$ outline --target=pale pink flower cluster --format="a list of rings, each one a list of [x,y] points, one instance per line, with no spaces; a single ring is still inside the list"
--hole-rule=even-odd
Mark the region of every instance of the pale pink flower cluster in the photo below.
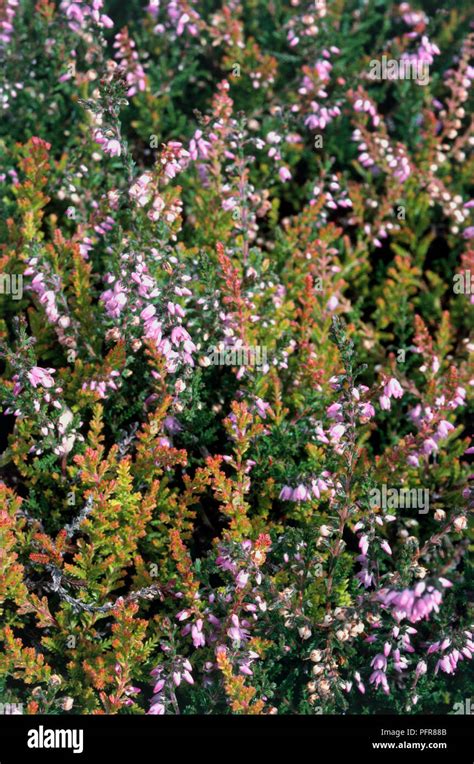
[[[144,337],[153,340],[162,354],[167,358],[167,371],[174,372],[177,368],[180,359],[186,364],[190,366],[194,366],[193,354],[197,349],[190,336],[187,330],[180,324],[172,328],[169,339],[162,336],[163,328],[162,324],[156,317],[156,308],[152,305],[150,305],[141,312],[140,316],[144,322]],[[185,310],[177,303],[168,302],[167,309],[169,315],[181,318],[185,316]]]
[[[202,130],[198,129],[195,132],[193,137],[190,142],[189,149],[189,153],[191,160],[195,161],[199,159],[207,159],[209,155],[209,151],[211,147],[211,142],[204,138]]]
[[[189,2],[183,3],[179,0],[169,0],[167,7],[167,13],[170,20],[176,30],[176,35],[181,36],[185,31],[192,36],[196,36],[199,30],[198,23],[200,18],[198,13],[191,7]]]
[[[404,183],[411,173],[411,165],[405,150],[401,144],[397,144],[392,156],[387,157],[388,165],[392,172],[393,177],[400,183]]]
[[[111,317],[118,318],[127,303],[127,295],[126,290],[121,281],[117,280],[112,288],[103,292],[100,299],[103,301],[107,314]]]
[[[338,116],[340,116],[341,112],[339,105],[329,106],[321,106],[316,101],[312,101],[310,105],[311,107],[311,113],[306,117],[304,122],[306,126],[312,130],[319,129],[323,130],[328,125]]]
[[[164,715],[169,706],[171,698],[174,694],[174,690],[171,688],[179,687],[182,681],[192,685],[195,683],[192,675],[192,666],[190,662],[187,658],[177,657],[172,663],[170,673],[166,675],[164,667],[161,665],[150,671],[155,681],[153,690],[154,694],[151,701],[151,705],[148,714],[151,715]]]
[[[371,664],[374,670],[369,679],[370,683],[375,685],[376,689],[380,686],[385,694],[389,694],[390,692],[386,674],[387,666],[387,659],[391,651],[391,646],[388,642],[384,644],[383,653],[379,653],[372,659]]]
[[[302,95],[314,94],[309,106],[310,112],[303,123],[312,130],[318,129],[322,130],[341,114],[340,102],[336,102],[328,105],[320,105],[319,100],[328,98],[328,93],[324,85],[330,81],[333,65],[329,60],[331,53],[336,54],[340,52],[337,47],[331,46],[329,50],[325,48],[322,52],[323,58],[317,61],[313,68],[316,82],[306,73],[299,88],[298,92]]]
[[[400,143],[392,146],[387,137],[383,137],[377,133],[372,136],[373,145],[377,152],[379,165],[385,163],[391,176],[400,183],[404,183],[406,179],[410,176],[412,169],[404,146]],[[353,131],[352,138],[358,145],[359,155],[358,160],[362,166],[366,168],[375,167],[376,161],[370,153],[367,142],[362,137],[361,129],[357,128]],[[376,112],[375,106],[366,98],[356,98],[353,108],[357,111],[367,111],[372,117],[373,126],[379,125],[380,119]]]
[[[428,18],[424,12],[420,10],[414,10],[408,2],[404,2],[399,5],[398,10],[402,15],[402,19],[407,26],[414,27],[418,27],[422,25],[424,28],[428,22]]]
[[[421,449],[412,451],[407,458],[407,461],[411,466],[418,467],[422,456],[429,456],[439,450],[439,443],[447,438],[455,428],[453,424],[443,417],[443,409],[448,409],[453,410],[460,406],[465,405],[466,392],[465,388],[458,386],[455,391],[452,399],[447,400],[445,394],[442,394],[435,399],[436,412],[431,406],[422,406],[418,404],[409,411],[408,414],[411,420],[422,433],[423,441],[421,445]]]
[[[0,0],[0,47],[6,47],[10,42],[12,36],[14,19],[16,14],[16,10],[19,4],[19,0]]]
[[[390,378],[384,385],[382,394],[379,398],[379,402],[382,410],[391,410],[391,398],[400,399],[403,395],[403,390],[399,382],[394,378]]]
[[[32,403],[34,411],[38,414],[42,411],[43,417],[35,443],[30,449],[30,453],[40,455],[47,449],[51,449],[55,455],[63,457],[70,453],[76,441],[84,441],[83,436],[72,425],[74,417],[70,409],[65,405],[60,396],[63,390],[60,386],[56,387],[54,376],[56,369],[33,366],[26,373],[26,381],[35,391]],[[14,383],[12,392],[15,397],[19,396],[25,388],[21,382],[19,374],[15,374],[12,378]],[[6,409],[5,414],[13,414],[20,417],[25,413],[20,399],[17,407],[13,412],[10,408]],[[49,406],[60,412],[60,416],[56,419],[47,411]]]
[[[329,174],[323,184],[314,186],[312,191],[313,197],[310,201],[310,206],[313,206],[317,203],[319,196],[324,195],[325,199],[325,207],[335,211],[338,207],[343,208],[352,208],[352,202],[346,189],[342,188],[340,178],[334,174]]]
[[[290,20],[288,27],[287,38],[289,46],[293,47],[297,46],[301,38],[317,36],[319,29],[316,21],[325,17],[327,12],[326,0],[314,0],[311,7],[311,12],[296,16]],[[291,4],[297,6],[299,2],[294,2]]]
[[[312,478],[308,484],[300,483],[294,488],[287,485],[283,486],[278,497],[284,501],[289,501],[298,502],[311,500],[313,497],[320,500],[321,494],[328,492],[331,497],[335,494],[335,489],[330,471],[324,470],[318,478]]]
[[[249,639],[250,635],[248,631],[245,627],[248,625],[245,620],[241,621],[237,615],[233,614],[231,617],[231,624],[227,631],[227,634],[232,643],[239,647],[241,643]]]
[[[291,172],[287,166],[282,164],[282,156],[280,148],[283,138],[277,131],[270,131],[266,136],[265,142],[268,147],[267,156],[274,161],[278,170],[278,175],[281,181],[284,182],[291,180],[292,176]],[[259,143],[257,147],[261,146]]]
[[[161,164],[165,180],[169,180],[174,178],[188,167],[190,159],[190,154],[183,146],[181,142],[177,141],[170,141],[164,145],[158,161]]]
[[[35,366],[31,368],[27,375],[28,379],[33,387],[36,388],[39,386],[45,388],[49,388],[53,387],[55,383],[52,375],[56,372],[54,368],[44,368]]]
[[[116,50],[116,57],[120,64],[120,69],[124,72],[128,86],[127,95],[130,97],[146,90],[146,76],[143,67],[139,61],[139,57],[134,40],[130,38],[128,31],[124,29],[116,35],[113,46]]]
[[[178,197],[167,202],[158,191],[158,186],[160,182],[165,185],[179,173],[186,169],[191,159],[197,157],[200,151],[204,151],[209,144],[202,139],[202,135],[196,133],[191,153],[184,148],[181,142],[173,141],[164,144],[157,163],[161,170],[159,178],[154,179],[150,172],[142,173],[131,185],[129,191],[130,198],[140,207],[144,207],[152,201],[151,207],[146,214],[154,223],[162,217],[170,226],[182,213],[182,200]]]
[[[328,49],[323,49],[322,53],[323,59],[317,60],[310,75],[314,73],[315,77],[305,74],[298,90],[299,95],[308,95],[314,92],[318,96],[322,98],[327,98],[327,93],[323,86],[320,86],[320,83],[324,84],[330,81],[330,76],[333,66],[329,60],[332,53],[336,55],[340,53],[340,49],[333,45]]]
[[[153,192],[153,180],[150,173],[143,173],[133,183],[129,190],[129,194],[132,200],[141,207],[146,206],[151,199]]]
[[[113,22],[110,17],[101,12],[104,4],[102,0],[94,0],[90,3],[79,0],[61,0],[60,9],[64,12],[68,20],[69,27],[74,31],[79,32],[83,31],[86,24],[89,20],[100,28],[113,28]]]
[[[53,325],[61,319],[56,300],[56,294],[54,290],[47,287],[44,280],[44,276],[41,272],[35,274],[31,283],[31,288],[39,297],[39,301],[44,307],[48,319]],[[25,275],[30,275],[34,272],[34,268],[37,264],[37,258],[30,259],[29,267],[25,271]],[[64,325],[67,326],[69,319],[63,316]]]
[[[115,380],[120,376],[120,372],[116,370],[112,370],[109,374],[101,379],[93,380],[83,383],[82,388],[84,391],[89,390],[98,394],[101,399],[105,399],[109,396],[109,391],[115,391],[119,389]]]
[[[432,585],[421,581],[412,589],[405,589],[401,591],[385,589],[383,589],[378,593],[377,598],[384,605],[391,608],[392,615],[397,622],[407,619],[411,623],[415,623],[423,619],[427,620],[432,612],[439,613],[439,607],[442,601],[442,590],[436,588]],[[444,578],[437,579],[444,589],[453,585]]]
[[[337,454],[342,454],[346,447],[344,436],[347,430],[347,424],[344,419],[344,406],[340,403],[336,402],[327,407],[326,411],[328,418],[335,421],[326,431],[322,425],[316,426],[316,439],[320,442],[331,446]],[[368,387],[364,385],[358,385],[352,389],[351,394],[354,401],[355,410],[361,424],[364,424],[375,415],[375,411],[369,400],[364,400],[364,398],[369,391]],[[332,378],[329,383],[337,390],[339,386],[336,378]]]
[[[157,309],[153,302],[161,293],[155,280],[151,275],[143,256],[135,254],[132,271],[124,269],[119,279],[109,273],[105,280],[112,286],[100,295],[109,317],[119,319],[127,305],[132,314],[139,314],[132,318],[132,325],[140,327],[140,318],[142,323],[142,338],[153,341],[159,350],[166,358],[166,367],[169,372],[175,372],[180,361],[188,366],[194,366],[193,354],[197,349],[188,332],[182,325],[182,321],[186,314],[181,304],[170,300],[166,302],[164,318],[158,319]],[[186,285],[175,285],[174,292],[181,297],[188,297],[193,294]],[[125,266],[131,256],[124,254],[122,259]],[[182,281],[186,282],[189,277],[182,275]],[[164,335],[169,330],[169,336]]]
[[[155,186],[152,177],[149,173],[143,173],[131,186],[129,192],[131,198],[139,207],[144,207],[153,199],[151,206],[147,213],[148,218],[156,223],[163,216],[167,223],[172,224],[182,212],[182,200],[178,198],[167,204],[161,195],[154,190]]]
[[[474,646],[473,635],[471,631],[467,630],[464,633],[464,645],[459,645],[459,649],[451,645],[451,641],[448,637],[431,644],[428,649],[428,654],[441,652],[445,654],[438,661],[435,668],[435,675],[441,669],[444,673],[451,674],[455,673],[458,663],[466,659],[470,660],[474,653]]]
[[[434,56],[440,55],[440,50],[436,44],[430,42],[429,38],[425,35],[423,35],[418,49],[415,53],[403,53],[400,60],[421,65],[431,65],[434,60]]]
[[[66,300],[61,291],[61,283],[60,278],[57,273],[49,279],[50,283],[47,282],[48,276],[39,270],[39,259],[35,257],[28,259],[28,265],[24,272],[25,276],[33,276],[30,287],[38,296],[40,304],[44,307],[47,319],[54,326],[59,342],[70,349],[74,348],[76,344],[75,340],[71,332],[71,321]],[[70,334],[65,335],[68,329]]]
[[[354,100],[353,107],[356,112],[368,114],[371,118],[373,127],[377,127],[380,123],[380,120],[375,103],[365,95],[362,97],[358,97]],[[363,162],[362,158],[359,156],[359,161]],[[369,166],[367,163],[365,166]]]
[[[120,142],[117,137],[112,134],[107,136],[101,129],[95,129],[93,135],[94,141],[101,146],[102,150],[107,154],[113,157],[116,156],[120,156],[122,152],[122,147]]]

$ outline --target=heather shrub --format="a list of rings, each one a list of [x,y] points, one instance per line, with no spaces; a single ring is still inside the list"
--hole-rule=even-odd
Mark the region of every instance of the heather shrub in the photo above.
[[[1,612],[0,699],[29,713],[191,714],[453,713],[471,694],[473,641],[469,519],[474,505],[469,426],[472,415],[474,282],[471,87],[474,34],[468,3],[332,2],[188,2],[177,0],[120,3],[97,0],[0,0],[1,109],[0,334],[2,437],[0,464]]]

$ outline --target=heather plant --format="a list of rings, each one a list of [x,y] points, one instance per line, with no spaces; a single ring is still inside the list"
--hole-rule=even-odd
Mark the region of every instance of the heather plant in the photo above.
[[[3,410],[0,463],[0,703],[30,714],[294,714],[455,713],[472,694],[473,620],[470,521],[474,506],[471,439],[474,284],[471,91],[474,31],[468,3],[310,2],[150,0],[148,5],[100,0],[0,0],[0,198],[0,398]]]

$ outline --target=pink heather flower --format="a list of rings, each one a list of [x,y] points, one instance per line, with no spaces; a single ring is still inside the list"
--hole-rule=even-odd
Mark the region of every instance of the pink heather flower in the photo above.
[[[121,156],[121,146],[120,142],[116,139],[109,139],[103,146],[103,150],[111,156]]]
[[[155,222],[160,218],[162,212],[165,208],[165,203],[163,199],[158,195],[154,197],[151,209],[148,211],[147,215],[149,219]]]
[[[281,500],[286,501],[291,501],[291,500],[293,496],[293,489],[289,486],[283,486],[280,492],[279,497]]]
[[[392,551],[390,546],[386,540],[383,540],[380,545],[383,551],[390,555],[392,554]]]
[[[342,409],[341,404],[335,403],[326,408],[326,412],[329,418],[334,419],[338,421],[343,421],[341,413]]]
[[[242,628],[240,624],[238,616],[234,614],[231,616],[231,620],[232,626],[228,629],[227,633],[230,638],[235,642],[239,644],[243,641],[247,639],[249,635],[248,631]]]
[[[292,177],[291,173],[287,167],[283,166],[279,169],[278,173],[281,181],[285,182],[291,179]]]
[[[293,500],[296,501],[303,501],[309,498],[309,493],[307,489],[303,484],[299,484],[295,490],[294,488],[293,495]]]
[[[170,301],[167,304],[167,309],[171,316],[172,315],[176,315],[180,317],[184,317],[185,313],[183,309],[178,303],[174,303]]]
[[[326,435],[323,428],[319,425],[316,429],[317,440],[324,443],[328,444],[329,440]]]
[[[384,387],[384,395],[388,397],[401,398],[403,395],[403,390],[399,383],[395,378],[391,378],[388,383]]]
[[[192,343],[191,338],[189,334],[183,326],[177,326],[172,329],[171,335],[171,341],[174,345],[178,345],[182,342],[186,351],[190,353],[196,350],[196,346]]]
[[[362,555],[366,556],[369,546],[368,536],[364,535],[360,537],[359,542],[359,547],[362,553]]]
[[[152,319],[145,322],[145,337],[154,341],[157,345],[161,342],[162,336],[162,327],[160,323],[156,319]]]
[[[121,282],[117,281],[112,289],[107,290],[102,294],[100,299],[104,302],[105,308],[109,316],[117,318],[127,303],[127,295]]]
[[[365,418],[369,419],[375,416],[375,410],[371,403],[367,402],[360,405],[360,415]]]
[[[425,454],[428,455],[438,450],[438,447],[436,441],[432,438],[428,438],[423,442],[422,449]]]
[[[234,209],[237,205],[237,200],[236,198],[231,196],[223,200],[221,204],[222,208],[226,211],[230,211]]]
[[[427,619],[429,615],[432,611],[439,612],[439,606],[442,600],[441,592],[430,585],[426,586],[424,582],[420,582],[414,590],[405,589],[401,591],[394,590],[390,591],[385,589],[378,593],[378,598],[383,604],[392,608],[392,615],[398,622],[406,618],[412,623],[415,623],[420,620]],[[405,647],[408,650],[409,641]],[[407,651],[413,652],[413,647]]]
[[[189,151],[191,159],[194,160],[199,159],[197,158],[207,159],[211,147],[211,143],[202,138],[202,131],[198,129],[195,133],[193,137],[190,142]]]
[[[387,667],[387,660],[384,654],[377,654],[372,660],[371,662],[371,666],[375,668],[380,670],[385,671]]]
[[[16,373],[12,378],[14,382],[14,386],[13,387],[12,392],[15,397],[19,395],[23,387],[19,381],[19,377]]]
[[[249,579],[249,574],[243,571],[240,571],[236,577],[235,581],[237,588],[241,589],[245,587]]]
[[[427,671],[427,665],[425,661],[421,660],[417,665],[416,670],[415,672],[417,677],[424,675]]]
[[[261,418],[265,419],[267,414],[267,410],[270,408],[270,404],[261,398],[257,396],[256,398],[255,396],[255,405],[258,412]]]
[[[317,479],[317,485],[319,489],[321,492],[329,490],[329,487],[328,482],[321,477]],[[330,473],[326,471],[323,471],[322,474],[325,478],[330,478]]]
[[[447,437],[450,431],[455,430],[454,426],[449,421],[445,420],[441,420],[438,426],[437,433],[440,438],[443,439]]]
[[[56,370],[51,368],[45,369],[35,366],[26,374],[32,386],[36,388],[39,385],[46,388],[51,388],[55,383],[53,377],[51,376]]]
[[[191,629],[191,633],[193,642],[195,648],[197,648],[205,646],[205,637],[202,631],[203,623],[202,619],[198,619]]]
[[[150,200],[152,191],[149,187],[152,180],[151,176],[145,172],[133,183],[129,190],[130,197],[141,206],[145,206]]]
[[[390,410],[391,406],[390,399],[387,395],[383,395],[379,397],[379,402],[382,410]]]
[[[165,711],[165,707],[163,703],[158,702],[158,703],[153,704],[150,708],[148,712],[149,715],[164,715]]]
[[[158,694],[163,688],[165,684],[165,680],[164,679],[160,679],[155,685],[153,689],[154,694]]]
[[[141,311],[140,316],[144,321],[148,321],[151,317],[155,315],[156,311],[156,308],[152,305],[150,305]]]
[[[381,670],[375,670],[371,675],[369,681],[377,687],[380,685],[382,686],[382,689],[385,694],[389,694],[390,691],[385,673]]]
[[[336,443],[339,442],[345,432],[346,428],[341,424],[337,424],[330,427],[329,431],[332,441]]]
[[[454,671],[452,664],[448,656],[447,655],[440,659],[437,663],[435,669],[435,675],[437,674],[440,668],[441,668],[444,673],[452,674]]]
[[[136,50],[136,45],[133,39],[129,36],[128,31],[124,29],[116,35],[113,46],[116,50],[116,57],[120,64],[120,70],[125,76],[128,87],[127,96],[132,96],[139,92],[146,90],[146,76],[142,66],[138,59],[138,54]]]
[[[441,577],[438,579],[444,588],[448,588],[452,587],[453,583],[443,577]]]
[[[332,295],[329,299],[326,304],[326,309],[332,312],[333,311],[337,308],[339,304],[339,300],[336,295]]]

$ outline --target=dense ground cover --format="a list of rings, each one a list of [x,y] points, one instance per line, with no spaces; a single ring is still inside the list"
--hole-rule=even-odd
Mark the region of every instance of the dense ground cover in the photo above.
[[[449,713],[463,708],[472,689],[472,580],[468,522],[473,503],[471,453],[474,256],[472,122],[469,111],[474,31],[468,3],[312,2],[152,0],[146,8],[138,2],[0,0],[1,110],[0,333],[2,418],[0,504],[0,700],[30,713]]]

